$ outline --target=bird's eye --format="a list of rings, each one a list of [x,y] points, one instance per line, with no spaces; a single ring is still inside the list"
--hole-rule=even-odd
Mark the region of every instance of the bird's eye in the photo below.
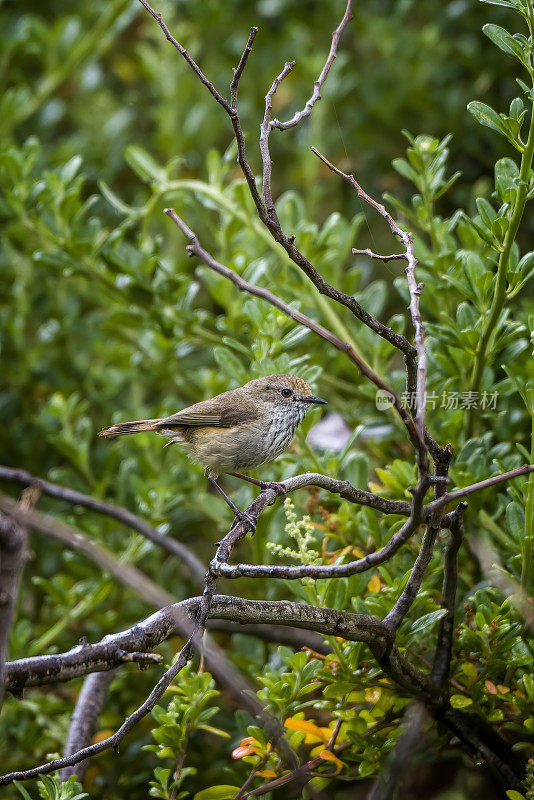
[[[291,397],[293,393],[290,389],[286,388],[281,390],[281,393],[283,397],[287,398]]]

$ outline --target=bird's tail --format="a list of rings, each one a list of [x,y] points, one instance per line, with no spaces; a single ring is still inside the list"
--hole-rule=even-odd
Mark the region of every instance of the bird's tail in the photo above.
[[[127,435],[145,431],[156,430],[157,423],[161,422],[161,419],[153,419],[149,420],[142,420],[126,422],[117,424],[104,429],[99,432],[99,436],[110,438],[114,438],[118,436]]]

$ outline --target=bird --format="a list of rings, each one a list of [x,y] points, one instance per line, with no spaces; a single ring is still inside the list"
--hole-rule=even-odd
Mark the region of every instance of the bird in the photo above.
[[[241,473],[270,462],[286,449],[311,406],[328,404],[326,400],[312,394],[307,382],[295,374],[275,374],[251,380],[240,387],[222,393],[210,399],[199,402],[165,418],[139,420],[115,424],[100,431],[99,436],[110,438],[147,431],[156,432],[169,440],[165,446],[176,443],[185,447],[191,460],[203,466],[206,477],[228,504],[237,519],[246,523],[254,530],[255,524],[248,514],[239,510],[216,481],[221,473],[231,475],[264,488],[271,487],[283,491],[282,485],[261,481]]]

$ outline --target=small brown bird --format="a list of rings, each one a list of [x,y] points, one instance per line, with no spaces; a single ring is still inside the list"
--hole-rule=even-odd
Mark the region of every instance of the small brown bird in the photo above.
[[[253,380],[240,387],[195,404],[163,419],[141,420],[116,424],[101,431],[99,435],[109,438],[145,431],[155,431],[170,440],[168,444],[179,443],[185,446],[191,459],[204,467],[206,476],[224,498],[236,516],[254,527],[250,518],[236,507],[217,483],[219,473],[227,473],[265,488],[268,484],[241,474],[241,471],[260,466],[274,459],[289,445],[297,428],[312,404],[327,404],[325,400],[311,394],[310,386],[300,377],[290,374],[276,374]]]

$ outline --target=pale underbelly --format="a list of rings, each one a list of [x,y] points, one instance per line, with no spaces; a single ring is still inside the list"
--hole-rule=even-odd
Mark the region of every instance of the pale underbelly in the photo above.
[[[218,473],[223,472],[240,472],[260,466],[272,460],[285,450],[292,440],[295,428],[291,426],[269,425],[264,431],[258,432],[257,426],[244,426],[230,428],[207,428],[189,429],[177,440],[187,448],[192,459],[196,461],[204,467]]]

